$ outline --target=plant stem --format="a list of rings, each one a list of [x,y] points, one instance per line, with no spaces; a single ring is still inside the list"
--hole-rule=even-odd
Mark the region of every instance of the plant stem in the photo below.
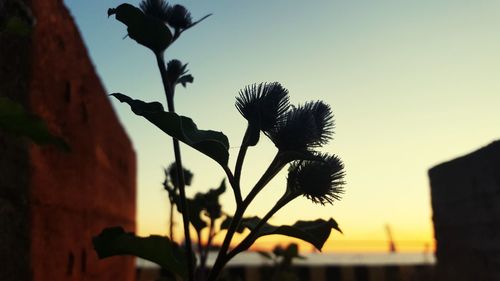
[[[179,186],[180,204],[183,220],[183,224],[185,240],[185,249],[187,258],[188,272],[188,281],[194,281],[194,270],[193,253],[189,228],[189,215],[186,202],[185,183],[179,141],[173,137],[173,141],[174,153],[177,171],[178,182]],[[167,74],[167,71],[163,55],[163,53],[159,54],[155,54],[160,72],[167,101],[168,112],[175,112],[174,102],[175,81],[169,81]]]
[[[276,204],[259,222],[256,226],[246,238],[236,247],[226,255],[224,261],[224,266],[228,262],[235,256],[240,253],[246,250],[255,242],[258,237],[258,232],[267,222],[274,214],[288,203],[299,195],[295,195],[287,193],[281,197],[281,198]]]
[[[214,236],[214,228],[215,220],[212,218],[210,218],[208,235],[207,236],[207,241],[205,245],[205,247],[200,247],[200,260],[199,275],[200,279],[198,280],[206,280],[206,262],[211,248],[212,240]]]
[[[196,231],[197,235],[197,239],[198,251],[200,255],[201,256],[203,252],[202,238],[201,231],[199,230]],[[201,267],[203,265],[200,265],[200,269]]]
[[[205,268],[203,263],[200,263],[200,265],[195,273],[195,278],[200,281],[203,280],[205,280],[204,274]],[[197,230],[196,233],[197,233],[198,251],[201,260],[203,254],[203,250],[202,239],[201,230]]]
[[[248,148],[247,141],[250,129],[249,125],[246,130],[245,134],[242,140],[242,143],[240,147],[237,159],[235,166],[234,179],[234,184],[232,184],[236,199],[237,206],[241,205],[242,201],[240,182],[241,177],[242,167],[246,153]]]
[[[223,168],[225,172],[231,186],[233,190],[237,206],[241,205],[242,201],[240,186],[239,182],[235,181],[235,178],[230,170],[227,166],[224,166]]]
[[[220,273],[223,267],[227,261],[225,263],[224,261],[232,239],[237,228],[242,218],[245,211],[249,205],[266,184],[283,168],[285,164],[280,161],[279,152],[275,157],[271,163],[268,168],[242,203],[241,205],[237,206],[235,213],[228,229],[224,240],[213,267],[210,273],[208,281],[215,281],[217,277]]]
[[[240,183],[242,168],[243,162],[248,148],[247,141],[250,129],[250,126],[248,126],[245,132],[239,151],[235,167],[234,174],[235,182],[239,184]]]
[[[200,262],[201,266],[205,267],[207,258],[208,258],[210,247],[211,249],[212,240],[214,236],[214,223],[215,223],[214,219],[211,218],[209,224],[209,230],[207,238],[207,241],[204,250],[205,251],[201,253]]]
[[[173,231],[174,223],[174,203],[172,200],[170,203],[170,215],[169,228],[169,232],[170,240],[173,241],[174,241],[174,235]]]

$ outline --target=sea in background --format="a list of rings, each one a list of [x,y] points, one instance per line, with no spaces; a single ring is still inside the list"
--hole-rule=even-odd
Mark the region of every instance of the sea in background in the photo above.
[[[308,266],[359,266],[363,265],[368,266],[399,265],[433,265],[436,261],[434,254],[431,252],[426,253],[314,253],[300,254],[306,259],[295,259],[293,264]],[[270,261],[259,254],[255,252],[246,252],[238,255],[229,262],[229,266],[250,266],[271,265]],[[144,268],[158,267],[157,265],[148,261],[138,258],[136,261],[137,266]],[[214,263],[216,256],[215,252],[210,254],[207,262],[210,266]]]

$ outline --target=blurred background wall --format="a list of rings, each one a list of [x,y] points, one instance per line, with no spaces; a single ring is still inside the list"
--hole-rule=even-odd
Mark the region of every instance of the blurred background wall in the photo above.
[[[438,280],[500,280],[500,141],[495,141],[489,145],[467,155],[436,166],[429,171],[431,190],[435,236],[437,243],[436,253],[437,261],[436,276]]]
[[[130,231],[135,231],[136,193],[135,187],[136,177],[135,153],[130,141],[108,101],[105,90],[95,72],[77,28],[62,1],[37,0],[29,1],[6,0],[0,3],[1,27],[10,26],[0,31],[0,95],[19,102],[32,113],[42,118],[52,133],[63,138],[70,147],[69,153],[52,145],[40,146],[23,139],[0,131],[0,280],[35,280],[39,281],[80,280],[135,280],[134,258],[120,257],[103,261],[98,261],[90,240],[106,226],[121,225]]]

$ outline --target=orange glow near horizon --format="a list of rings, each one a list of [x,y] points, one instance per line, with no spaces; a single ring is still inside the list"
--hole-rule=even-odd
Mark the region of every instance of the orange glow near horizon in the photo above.
[[[386,240],[358,240],[343,238],[345,239],[330,238],[324,245],[322,251],[324,253],[330,252],[359,253],[363,253],[388,252],[389,246],[389,242]],[[285,247],[290,243],[294,243],[298,244],[300,251],[304,253],[313,252],[319,252],[310,244],[300,240],[283,236],[273,235],[274,236],[265,237],[258,239],[250,249],[257,251],[271,251],[275,246],[279,245]],[[403,240],[395,241],[397,252],[435,252],[435,241],[432,239],[426,239],[422,236],[422,240]],[[237,245],[242,238],[237,236],[233,241],[233,246]],[[218,243],[223,242],[217,240]]]
[[[428,172],[433,166],[457,158],[499,139],[500,71],[499,1],[412,1],[339,1],[304,1],[206,1],[181,1],[196,17],[210,13],[214,15],[182,36],[166,53],[166,59],[178,59],[187,64],[195,80],[186,87],[177,87],[176,98],[177,112],[192,119],[200,129],[224,132],[230,142],[228,167],[233,171],[247,122],[233,105],[241,88],[254,83],[278,81],[289,91],[291,104],[295,106],[319,99],[332,107],[335,121],[335,133],[332,140],[317,151],[340,156],[345,165],[345,191],[340,201],[328,207],[312,203],[304,197],[296,198],[273,216],[268,223],[275,225],[290,225],[298,220],[335,219],[344,232],[343,236],[333,231],[322,252],[387,252],[389,247],[385,225],[390,225],[397,251],[408,252],[434,251],[435,245],[432,221],[432,203]],[[110,1],[66,1],[77,23],[95,67],[107,92],[120,92],[147,102],[164,102],[164,89],[153,55],[130,38],[123,39],[127,29],[121,23],[104,16]],[[133,144],[137,159],[137,233],[142,236],[154,234],[164,235],[168,232],[169,200],[163,187],[164,169],[175,159],[170,137],[143,118],[132,113],[129,107],[112,98],[111,103]],[[218,186],[227,173],[213,160],[184,144],[181,148],[183,166],[194,174],[191,186],[186,191],[188,198]],[[246,197],[278,152],[273,142],[263,134],[257,146],[247,149],[240,184],[242,195]],[[286,190],[288,169],[284,168],[259,194],[244,215],[264,217]],[[305,253],[312,250],[310,244],[276,235],[259,239],[252,249],[271,249],[277,244],[297,242]],[[224,213],[233,215],[236,205],[230,184],[227,180],[227,191],[219,197]],[[182,220],[176,212],[175,242],[182,239]],[[215,242],[219,244],[224,235],[220,233]],[[233,240],[233,245],[243,236],[237,235]]]
[[[322,252],[338,252],[353,253],[388,252],[389,246],[388,241],[378,240],[351,240],[345,239],[343,240],[333,241],[331,240],[327,241],[323,247]],[[251,250],[266,251],[272,250],[277,245],[285,246],[291,243],[297,243],[301,252],[305,253],[310,252],[318,252],[313,246],[305,242],[295,239],[270,238],[265,240],[263,239],[259,240],[252,246]],[[400,241],[395,241],[398,252],[434,252],[435,248],[435,244],[434,241],[423,241],[404,240]]]
[[[389,243],[387,239],[383,234],[379,235],[371,235],[358,232],[348,236],[339,234],[333,231],[331,235],[324,245],[322,251],[324,253],[380,253],[389,251]],[[436,244],[432,234],[424,231],[416,231],[409,234],[401,234],[394,241],[398,252],[428,253],[435,251]],[[290,243],[295,243],[299,245],[299,248],[302,253],[314,252],[318,252],[312,245],[301,240],[279,235],[272,235],[264,237],[258,239],[250,249],[256,251],[271,251],[276,245],[286,246]],[[153,234],[165,235],[164,231],[157,231],[153,228],[146,232],[144,228],[140,228],[138,232],[139,236],[147,236]],[[237,245],[249,232],[244,232],[244,234],[236,234],[232,242],[233,247]],[[217,245],[223,244],[224,232],[214,238],[214,244]],[[177,228],[174,234],[176,238],[183,237],[181,229]],[[192,231],[192,239],[196,238],[196,234]],[[179,241],[179,239],[174,240]]]

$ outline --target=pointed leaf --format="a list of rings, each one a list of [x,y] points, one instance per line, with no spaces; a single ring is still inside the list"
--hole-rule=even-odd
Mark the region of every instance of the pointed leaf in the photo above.
[[[19,136],[26,137],[38,144],[53,144],[66,151],[70,150],[68,144],[62,139],[53,135],[48,129],[43,120],[36,116],[27,112],[20,104],[4,97],[0,97],[0,130]]]
[[[321,219],[313,221],[298,221],[292,226],[285,225],[281,226],[275,226],[265,223],[258,232],[257,237],[260,237],[268,235],[279,234],[288,236],[300,239],[309,243],[316,247],[320,251],[326,241],[330,235],[332,229],[342,232],[335,220],[331,219],[327,221]],[[261,219],[257,217],[245,219],[240,223],[251,230],[253,230],[258,225]]]
[[[223,180],[218,188],[210,189],[204,193],[199,193],[195,194],[194,201],[198,203],[201,209],[200,210],[212,220],[216,220],[222,216],[222,207],[219,201],[219,197],[224,193],[226,189],[225,180]]]
[[[228,139],[223,133],[209,130],[199,130],[194,122],[189,117],[180,116],[175,113],[167,112],[163,111],[163,108],[159,102],[147,103],[139,100],[135,100],[125,95],[119,93],[110,94],[120,101],[129,104],[133,112],[138,115],[142,116],[169,135],[190,146],[213,159],[221,165],[226,167],[229,156],[229,143]]]
[[[149,48],[156,53],[159,53],[163,51],[169,46],[172,41],[172,35],[170,30],[161,20],[151,16],[145,15],[140,9],[129,4],[120,4],[117,8],[108,10],[108,16],[115,15],[116,19],[120,21],[126,25],[129,37],[133,39],[138,43]]]
[[[208,225],[201,217],[203,209],[203,203],[201,200],[186,198],[186,204],[188,209],[189,215],[189,219],[192,226],[199,232]],[[181,200],[179,195],[176,190],[172,189],[166,189],[169,193],[170,198],[174,201],[171,202],[174,203],[179,213],[182,213],[181,204],[180,205]]]
[[[291,259],[295,258],[302,259],[306,259],[306,257],[300,255],[299,252],[298,245],[295,243],[290,243],[284,251],[283,254],[284,257]]]
[[[229,227],[233,218],[234,217],[227,216],[225,220],[221,223],[220,228],[222,230],[227,230]],[[236,228],[236,232],[238,233],[242,233],[245,229],[246,226],[244,224],[240,223],[238,227]],[[243,218],[243,221],[247,220],[247,218]]]
[[[193,83],[194,79],[194,77],[192,75],[188,74],[183,76],[182,76],[178,79],[177,79],[176,83],[179,84],[179,83],[182,84],[183,87],[186,87],[187,85],[187,83]]]
[[[207,227],[207,223],[201,217],[203,209],[203,205],[201,201],[199,200],[187,199],[187,204],[189,211],[190,217],[189,215],[190,222],[193,226],[198,232],[202,230],[203,228]],[[181,212],[179,204],[177,204],[178,206],[178,211]]]
[[[222,180],[221,183],[218,188],[210,189],[205,193],[200,193],[204,196],[211,199],[218,200],[219,196],[223,194],[226,190],[226,187],[225,180]]]
[[[227,216],[222,222],[220,226],[221,231],[222,230],[226,230],[228,229],[233,218],[234,217]],[[237,232],[240,233],[242,232]]]
[[[190,216],[189,215],[190,221],[192,225],[198,232],[208,226],[205,220],[209,218],[215,220],[222,216],[221,207],[219,200],[219,196],[226,190],[225,181],[223,180],[218,188],[211,189],[204,193],[199,192],[195,194],[194,199],[186,198],[186,202]],[[167,189],[169,196],[173,199],[173,203],[177,206],[177,210],[182,213],[180,206],[180,196],[175,190],[171,189]]]
[[[148,237],[138,237],[131,233],[126,233],[122,227],[111,227],[103,230],[98,236],[94,237],[92,241],[95,249],[100,259],[122,255],[131,255],[148,260],[157,264],[173,273],[177,274],[185,280],[187,275],[185,257],[176,244],[172,242],[166,237],[156,235],[152,235]]]

